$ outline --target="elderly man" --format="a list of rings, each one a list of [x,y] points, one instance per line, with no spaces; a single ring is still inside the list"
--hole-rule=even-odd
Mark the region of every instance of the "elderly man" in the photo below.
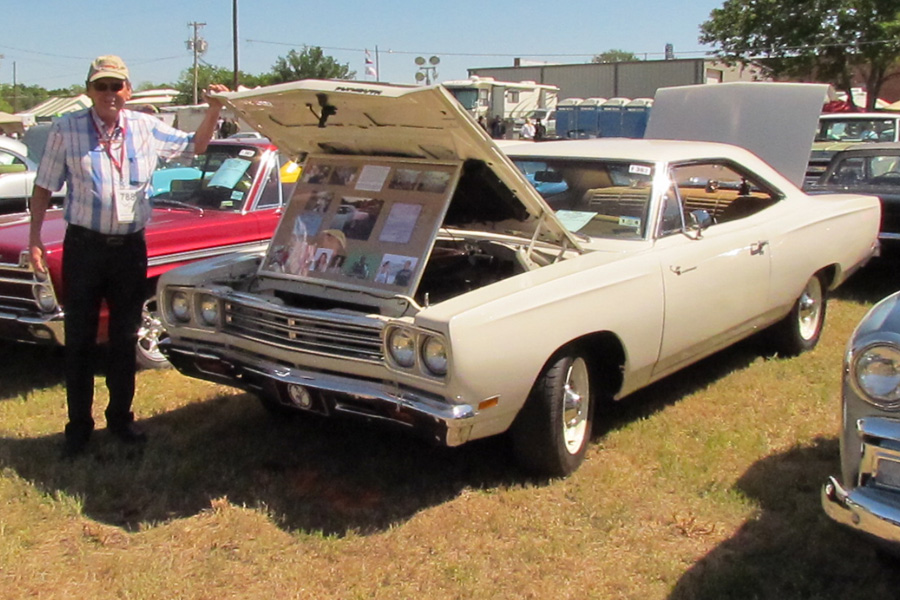
[[[65,455],[82,453],[94,428],[92,413],[97,331],[101,306],[105,300],[109,313],[109,343],[106,375],[109,403],[105,413],[108,430],[124,442],[144,442],[147,436],[134,425],[132,406],[135,384],[135,345],[146,289],[147,256],[143,230],[152,213],[146,193],[150,177],[159,160],[193,152],[202,154],[215,131],[221,107],[220,101],[208,97],[209,109],[195,134],[189,134],[173,128],[149,114],[123,109],[132,92],[128,68],[119,56],[100,56],[91,63],[86,80],[86,92],[94,106],[65,115],[53,123],[38,170],[31,202],[30,254],[35,271],[45,272],[41,228],[52,192],[67,184],[64,214],[67,226],[63,249],[63,284],[66,346],[65,375],[67,391],[68,422],[65,428]],[[227,91],[224,85],[211,85],[209,91]]]

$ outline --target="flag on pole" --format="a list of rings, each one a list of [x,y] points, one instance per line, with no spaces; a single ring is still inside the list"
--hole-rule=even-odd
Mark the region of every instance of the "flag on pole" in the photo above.
[[[377,79],[377,72],[375,64],[368,49],[365,49],[365,72],[367,76],[373,77]]]

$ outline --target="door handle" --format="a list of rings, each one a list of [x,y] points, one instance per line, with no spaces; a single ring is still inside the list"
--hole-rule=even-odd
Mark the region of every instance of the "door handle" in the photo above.
[[[765,248],[768,244],[768,241],[758,241],[750,245],[750,255],[761,255],[765,254]]]

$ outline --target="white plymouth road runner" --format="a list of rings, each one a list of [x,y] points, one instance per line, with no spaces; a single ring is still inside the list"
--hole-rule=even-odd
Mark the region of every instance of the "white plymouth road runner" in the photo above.
[[[526,467],[551,477],[572,473],[583,460],[598,405],[618,399],[753,333],[769,327],[780,353],[794,354],[815,347],[824,323],[826,295],[875,252],[880,206],[876,198],[852,195],[808,196],[753,153],[727,144],[649,140],[584,140],[497,146],[444,89],[327,81],[302,81],[222,96],[240,115],[292,157],[306,157],[303,174],[266,253],[236,254],[171,270],[160,278],[158,292],[169,337],[162,350],[182,373],[251,390],[272,412],[303,411],[332,416],[354,416],[396,424],[451,447],[508,431],[517,456]]]

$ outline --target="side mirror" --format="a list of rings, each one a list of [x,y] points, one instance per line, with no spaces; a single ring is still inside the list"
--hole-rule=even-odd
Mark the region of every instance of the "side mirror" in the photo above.
[[[703,230],[704,230],[713,224],[712,218],[706,210],[702,209],[699,209],[689,212],[689,229],[697,231],[699,237]]]

